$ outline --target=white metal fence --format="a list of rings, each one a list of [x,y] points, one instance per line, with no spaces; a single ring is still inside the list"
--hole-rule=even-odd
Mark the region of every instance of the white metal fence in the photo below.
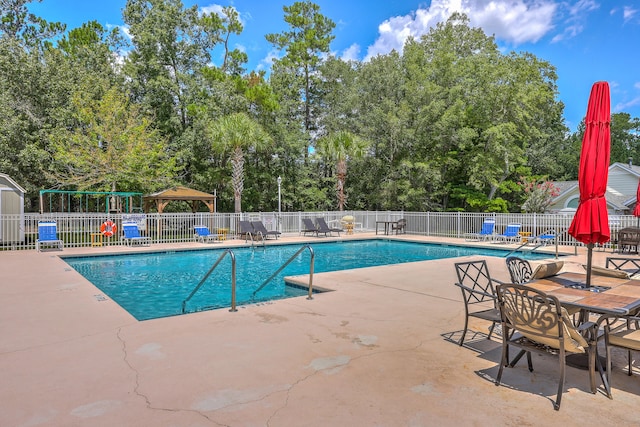
[[[0,215],[0,250],[34,249],[38,234],[38,221],[52,220],[57,223],[58,236],[64,243],[64,247],[89,247],[93,245],[123,245],[121,222],[134,220],[138,223],[142,234],[151,238],[153,243],[173,243],[194,241],[194,225],[207,225],[212,232],[225,232],[229,238],[235,238],[239,220],[262,220],[268,230],[279,230],[285,235],[297,235],[304,229],[301,219],[323,217],[329,223],[338,223],[343,216],[352,215],[355,219],[355,233],[376,230],[376,221],[395,221],[403,217],[407,220],[406,233],[417,235],[462,238],[468,233],[478,232],[485,218],[490,217],[496,219],[496,233],[502,233],[508,223],[521,223],[521,231],[529,232],[534,236],[552,229],[558,232],[560,245],[573,245],[578,243],[566,233],[573,215],[551,214],[493,214],[454,212],[353,211],[327,211],[323,212],[289,212],[285,213],[269,212],[236,214],[230,213],[174,213],[152,214],[53,213],[49,214],[28,213],[21,215]],[[638,218],[631,216],[610,216],[612,242],[621,228],[638,225]],[[117,227],[117,232],[111,237],[103,236],[100,230],[103,223],[108,220],[113,221]]]

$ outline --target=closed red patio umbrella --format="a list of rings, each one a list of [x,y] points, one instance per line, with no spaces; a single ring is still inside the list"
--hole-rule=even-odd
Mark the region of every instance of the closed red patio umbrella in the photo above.
[[[638,219],[638,225],[640,228],[640,181],[639,181],[636,198],[636,204],[633,213],[633,215],[637,217]]]
[[[588,252],[587,259],[587,277],[586,282],[587,288],[591,283],[591,267],[593,246],[597,243],[601,244],[610,241],[610,233],[605,193],[607,185],[610,156],[610,99],[609,86],[607,82],[596,82],[592,87],[585,119],[585,130],[581,149],[578,182],[580,194],[580,202],[568,232],[572,236],[577,240],[587,245]]]

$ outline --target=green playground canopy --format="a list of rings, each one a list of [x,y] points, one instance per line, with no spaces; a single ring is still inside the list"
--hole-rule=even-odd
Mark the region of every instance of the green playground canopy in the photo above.
[[[40,190],[40,213],[49,212],[70,212],[79,213],[94,212],[117,213],[127,213],[142,212],[142,198],[143,194],[138,192],[110,192],[88,191],[53,190]]]

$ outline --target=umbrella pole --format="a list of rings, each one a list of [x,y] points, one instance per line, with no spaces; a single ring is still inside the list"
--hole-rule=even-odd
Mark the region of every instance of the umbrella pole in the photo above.
[[[587,246],[588,253],[587,254],[586,282],[586,286],[588,289],[591,285],[592,265],[592,253],[594,245],[593,243],[589,243]]]

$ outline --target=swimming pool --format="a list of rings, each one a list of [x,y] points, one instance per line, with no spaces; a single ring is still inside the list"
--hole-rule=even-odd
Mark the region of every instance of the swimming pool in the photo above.
[[[142,320],[182,314],[182,303],[188,296],[224,251],[224,249],[206,249],[202,250],[77,257],[63,257],[67,263],[136,318]],[[311,244],[315,254],[315,273],[401,263],[448,258],[471,255],[504,256],[508,253],[504,250],[377,239],[342,242],[322,242]],[[309,273],[310,252],[305,250],[277,276],[254,296],[254,291],[272,274],[303,246],[297,244],[233,249],[236,260],[236,292],[238,305],[256,302],[306,295],[309,290],[287,285],[283,277]],[[231,306],[231,263],[227,256],[185,307],[187,312],[200,311]],[[531,257],[548,258],[548,254],[530,254]]]

